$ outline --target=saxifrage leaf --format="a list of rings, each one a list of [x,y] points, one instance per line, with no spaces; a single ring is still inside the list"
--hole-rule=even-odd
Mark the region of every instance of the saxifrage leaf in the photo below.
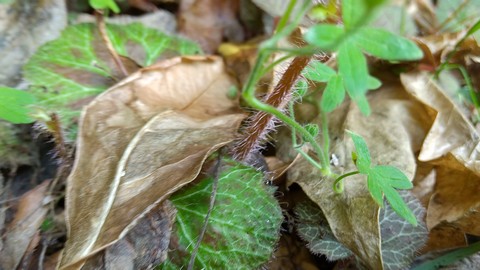
[[[102,92],[120,80],[124,76],[115,64],[94,24],[81,24],[71,26],[64,30],[61,37],[42,46],[24,67],[24,76],[31,85],[30,89],[32,93],[38,100],[38,104],[46,109],[48,113],[53,112],[58,113],[65,128],[70,131],[75,126],[82,107],[92,100],[94,96]],[[200,51],[198,46],[189,41],[161,33],[156,30],[145,27],[138,23],[123,26],[115,25],[107,25],[107,31],[115,49],[123,56],[122,60],[128,72],[133,72],[139,69],[138,65],[145,66],[153,63],[165,54],[169,57],[187,54],[195,54]],[[69,138],[74,139],[76,135],[74,131]]]
[[[264,185],[263,174],[254,168],[243,165],[231,160],[223,159],[227,166],[222,166],[222,172],[219,177],[215,205],[208,220],[207,230],[199,249],[195,263],[195,269],[257,269],[269,260],[279,238],[280,226],[283,220],[282,211],[273,195],[275,188]],[[177,269],[185,268],[190,258],[187,254],[192,252],[202,228],[208,208],[208,204],[212,191],[213,178],[208,178],[193,186],[184,188],[172,196],[171,200],[177,209],[176,232],[176,238],[169,254],[170,264],[175,264]]]
[[[4,119],[8,121],[16,124],[25,123],[30,123],[34,121],[29,114],[30,110],[29,105],[35,104],[35,97],[28,92],[22,91],[15,89],[7,87],[0,87],[0,118]]]
[[[355,43],[367,53],[381,59],[390,60],[417,60],[423,58],[423,52],[413,41],[397,35],[385,30],[371,27],[365,27],[358,29],[359,33],[354,37]]]

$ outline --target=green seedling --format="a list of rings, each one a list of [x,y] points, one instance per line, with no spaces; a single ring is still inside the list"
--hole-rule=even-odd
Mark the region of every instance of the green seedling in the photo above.
[[[415,216],[395,189],[411,189],[413,185],[406,175],[401,171],[395,167],[386,165],[380,165],[372,166],[370,154],[365,140],[357,134],[351,131],[347,131],[353,140],[356,152],[352,153],[353,160],[358,170],[356,171],[345,174],[337,178],[334,183],[334,189],[337,193],[341,193],[343,190],[343,179],[350,175],[361,174],[367,176],[367,186],[370,193],[375,202],[381,207],[383,207],[383,195],[396,213],[413,225],[417,227],[418,223]]]

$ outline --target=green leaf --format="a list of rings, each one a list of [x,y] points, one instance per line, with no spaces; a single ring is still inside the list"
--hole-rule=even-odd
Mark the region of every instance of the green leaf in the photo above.
[[[370,170],[371,164],[371,159],[368,147],[365,141],[361,136],[357,134],[352,131],[347,130],[346,132],[350,135],[353,141],[355,148],[356,152],[356,168],[357,166],[359,172],[363,174],[367,174]]]
[[[362,53],[354,44],[348,43],[344,43],[338,52],[337,58],[339,69],[339,74],[342,76],[346,90],[350,96],[360,107],[363,113],[368,114],[370,110],[367,102],[366,101],[365,95],[368,89],[368,81],[370,76],[368,72],[368,68],[365,56]]]
[[[408,178],[402,171],[395,167],[387,165],[378,165],[374,167],[374,168],[376,172],[380,177],[385,179],[389,179],[390,186],[397,189],[409,189],[413,188],[413,184],[412,183]]]
[[[197,254],[194,269],[258,269],[269,260],[279,238],[279,230],[283,219],[282,211],[273,195],[274,188],[263,184],[263,175],[254,168],[245,166],[233,161],[225,161],[229,164],[223,169],[218,181],[218,189],[215,205],[211,213],[206,232]],[[168,256],[170,261],[161,266],[171,269],[186,269],[191,253],[199,235],[207,212],[212,189],[212,178],[204,180],[193,186],[184,188],[172,196],[171,200],[177,209],[177,217],[175,225],[174,235],[175,242],[171,242],[172,249]],[[172,267],[173,263],[177,267]]]
[[[354,27],[358,27],[366,20],[365,16],[368,10],[366,3],[366,1],[362,0],[342,0],[342,18],[346,29],[349,30]]]
[[[346,89],[349,94],[353,98],[364,95],[368,88],[368,79],[369,77],[368,68],[365,56],[362,53],[355,45],[348,43],[344,43],[341,47],[338,53],[337,57],[339,69],[339,74],[343,77]]]
[[[394,34],[385,30],[369,27],[361,28],[358,33],[354,38],[356,45],[364,50],[368,53],[378,58],[392,61],[397,60],[417,60],[423,58],[423,52],[415,43],[410,40]]]
[[[338,75],[334,75],[329,80],[321,99],[321,107],[324,112],[331,112],[340,105],[343,101],[345,97],[345,90],[342,77]]]
[[[345,32],[343,27],[335,25],[329,24],[318,24],[308,29],[303,38],[309,43],[318,47],[322,49],[331,51],[335,49],[339,44],[338,44],[344,36]]]
[[[115,84],[123,75],[113,61],[97,31],[97,27],[93,24],[80,24],[71,26],[65,29],[61,37],[40,47],[35,54],[24,67],[24,76],[31,85],[31,91],[38,101],[38,105],[42,106],[48,113],[55,112],[59,115],[61,120],[71,139],[76,137],[75,131],[76,122],[83,105],[87,104],[92,98]],[[137,64],[144,66],[149,65],[162,58],[163,53],[169,57],[186,54],[196,54],[200,51],[199,47],[192,42],[172,36],[161,33],[154,29],[147,28],[138,23],[126,25],[107,25],[107,32],[116,50],[124,57],[125,63],[130,65],[132,71],[139,68]]]
[[[313,61],[310,65],[306,67],[302,73],[303,76],[307,79],[318,82],[325,82],[329,81],[332,76],[336,75],[336,71],[331,68],[323,63],[319,61]]]
[[[114,12],[119,14],[120,10],[118,6],[115,2],[114,0],[89,0],[89,3],[91,7],[98,10],[105,9],[110,9]]]
[[[382,85],[381,81],[376,78],[372,76],[369,76],[367,80],[367,87],[370,91],[371,90],[379,88]]]
[[[382,192],[394,211],[403,218],[416,227],[418,223],[415,216],[394,188],[398,186],[403,189],[413,187],[403,182],[408,179],[402,172],[397,169],[390,166],[376,166],[371,168],[367,174],[367,182],[370,193],[376,202],[381,206],[383,206],[383,199],[379,201]]]
[[[33,95],[28,92],[22,91],[15,89],[7,87],[0,87],[0,118],[4,119],[10,122],[18,124],[23,123],[30,123],[34,121],[29,115],[30,110],[27,106],[35,104],[35,99]]]

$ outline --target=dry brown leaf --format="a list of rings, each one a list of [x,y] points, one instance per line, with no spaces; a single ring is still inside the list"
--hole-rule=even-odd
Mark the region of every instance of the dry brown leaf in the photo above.
[[[402,74],[401,79],[405,87],[412,95],[425,104],[430,111],[433,124],[423,144],[419,159],[435,166],[435,183],[433,191],[425,195],[432,194],[428,199],[427,220],[427,226],[431,229],[445,225],[453,226],[465,233],[480,235],[479,217],[478,212],[480,208],[480,166],[478,146],[480,142],[479,136],[475,129],[457,107],[431,78],[429,73],[416,73]]]
[[[450,225],[441,225],[436,227],[429,231],[429,235],[428,240],[426,244],[422,249],[420,253],[423,254],[433,251],[438,251],[467,246],[467,240],[465,234],[458,228],[454,227]]]
[[[78,142],[77,158],[72,172],[68,179],[66,200],[68,237],[60,264],[60,269],[79,269],[87,257],[113,244],[130,230],[142,216],[176,190],[193,180],[198,174],[204,161],[209,154],[233,139],[243,115],[235,113],[238,105],[227,97],[228,88],[235,84],[225,72],[222,60],[216,57],[200,57],[190,57],[174,58],[139,71],[99,96],[85,108],[82,114]]]
[[[184,0],[180,2],[179,19],[179,31],[199,43],[204,51],[208,53],[215,52],[225,36],[227,41],[240,42],[244,41],[244,36],[242,27],[237,19],[237,15],[239,6],[239,0]]]
[[[350,158],[350,154],[354,149],[351,139],[345,134],[344,130],[349,129],[363,136],[369,147],[373,164],[393,165],[399,168],[412,178],[416,167],[416,160],[415,153],[420,147],[426,131],[422,117],[425,113],[422,105],[410,99],[401,86],[398,81],[385,82],[381,89],[374,92],[369,96],[369,101],[372,107],[372,114],[368,117],[363,116],[355,104],[346,104],[330,115],[330,134],[332,142],[331,153],[337,157],[340,164],[332,169],[339,174],[357,170]],[[304,159],[301,159],[292,166],[289,172],[289,181],[298,183],[309,197],[321,207],[337,239],[355,253],[369,269],[383,269],[380,245],[380,231],[378,221],[379,207],[372,199],[367,189],[365,177],[359,175],[347,178],[345,182],[345,191],[341,194],[335,194],[332,187],[333,179],[325,179],[320,176],[320,172]],[[318,119],[313,122],[320,124]]]
[[[2,237],[3,241],[3,247],[0,253],[0,269],[16,269],[27,249],[30,243],[36,234],[40,226],[43,222],[48,209],[44,206],[48,203],[46,196],[47,188],[50,181],[46,181],[26,193],[20,198],[17,211],[13,220],[7,227],[5,235]]]

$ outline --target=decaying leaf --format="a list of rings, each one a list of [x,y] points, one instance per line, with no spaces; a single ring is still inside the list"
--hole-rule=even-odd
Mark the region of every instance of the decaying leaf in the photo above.
[[[433,123],[426,137],[419,156],[420,160],[433,163],[436,167],[435,187],[429,201],[427,215],[427,226],[432,228],[443,222],[454,223],[464,231],[476,235],[480,235],[480,231],[477,226],[471,226],[478,221],[478,210],[480,206],[480,166],[478,145],[480,141],[480,137],[472,125],[456,106],[446,95],[427,73],[410,73],[401,75],[402,82],[407,90],[416,98],[425,104],[431,111],[430,116]]]
[[[170,194],[191,181],[198,175],[203,162],[209,154],[233,139],[243,115],[236,113],[237,104],[227,97],[228,90],[233,84],[232,79],[225,73],[222,60],[216,57],[185,57],[170,59],[139,71],[101,95],[86,107],[82,114],[78,142],[77,158],[72,172],[67,181],[67,191],[66,200],[68,237],[60,265],[61,269],[78,269],[87,257],[113,244],[127,233],[146,212],[165,199]]]
[[[428,122],[422,119],[426,113],[422,105],[411,100],[396,80],[384,80],[384,84],[381,89],[369,95],[369,101],[372,107],[372,115],[367,118],[363,116],[354,104],[346,104],[332,113],[330,118],[331,154],[338,158],[338,165],[332,169],[339,174],[357,170],[350,158],[350,153],[355,149],[343,130],[348,129],[360,134],[367,142],[372,158],[372,164],[392,165],[399,168],[412,178],[416,167],[416,159],[415,152],[420,149],[428,126],[424,125]],[[289,181],[298,183],[309,197],[320,206],[326,217],[336,238],[354,253],[364,264],[373,269],[382,269],[383,265],[380,246],[380,230],[378,222],[378,215],[379,209],[372,199],[367,190],[365,177],[359,176],[353,176],[345,179],[345,191],[341,194],[335,194],[332,187],[333,179],[322,178],[319,171],[303,159],[299,159],[292,167],[289,172]],[[318,119],[313,122],[320,124]]]
[[[16,269],[31,242],[44,220],[47,210],[45,203],[49,203],[45,199],[46,194],[49,181],[46,181],[23,195],[19,201],[18,210],[13,220],[6,229],[6,234],[2,237],[3,243],[0,252],[0,268],[5,269]]]
[[[126,236],[107,248],[88,259],[82,269],[99,269],[111,270],[120,269],[124,270],[149,269],[162,263],[167,258],[167,254],[173,223],[175,219],[176,210],[167,199],[138,221],[138,223],[128,232]]]
[[[244,39],[244,32],[240,23],[237,18],[239,4],[240,0],[184,0],[180,2],[179,19],[179,31],[200,44],[203,50],[209,53],[215,52],[224,38],[229,41],[236,42],[242,42]]]

